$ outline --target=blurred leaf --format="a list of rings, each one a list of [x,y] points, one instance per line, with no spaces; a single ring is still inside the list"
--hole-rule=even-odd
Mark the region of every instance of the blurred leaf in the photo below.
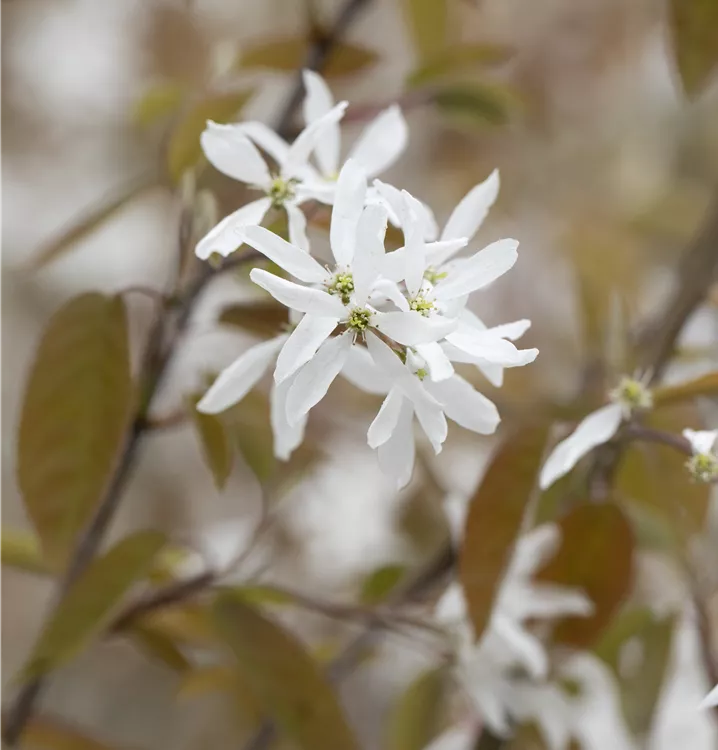
[[[103,496],[123,443],[133,396],[130,367],[126,313],[122,297],[88,293],[68,301],[49,321],[38,348],[25,393],[18,436],[18,479],[28,513],[39,535],[45,558],[53,564],[61,564]]]
[[[513,113],[519,109],[521,103],[516,93],[504,86],[493,84],[461,84],[443,88],[434,95],[434,101],[442,112],[450,116],[454,116],[470,125],[504,125],[509,121]]]
[[[238,303],[224,308],[219,318],[219,322],[225,324],[240,328],[261,337],[267,337],[276,336],[288,322],[288,313],[287,308],[274,302],[255,301]]]
[[[701,396],[718,396],[718,371],[714,371],[687,382],[655,388],[653,392],[654,404],[660,406],[677,402],[689,400]]]
[[[270,419],[270,408],[267,396],[255,389],[248,394],[238,403],[225,412],[225,418],[229,433],[237,445],[245,461],[260,482],[264,482],[272,475],[276,465],[276,461],[273,451],[273,437]]]
[[[408,687],[395,704],[390,712],[385,746],[386,750],[423,750],[440,733],[444,711],[444,693],[447,681],[447,672],[444,666],[430,669],[420,674]]]
[[[179,110],[185,95],[185,87],[175,82],[168,81],[156,84],[150,88],[139,98],[134,107],[133,119],[140,127],[147,128],[159,121],[176,114]]]
[[[470,44],[459,45],[443,50],[439,56],[427,61],[411,73],[406,80],[406,85],[411,88],[416,88],[435,81],[452,74],[459,73],[477,66],[491,65],[504,62],[510,58],[514,51],[509,48],[501,45],[488,43],[474,43]]]
[[[205,128],[208,119],[220,123],[226,123],[234,121],[255,91],[250,89],[236,92],[215,95],[197,103],[187,111],[170,136],[167,151],[167,170],[174,183],[178,183],[184,172],[197,165],[202,155],[200,136]]]
[[[532,497],[548,434],[547,425],[526,428],[508,438],[495,454],[470,503],[465,527],[464,540],[459,557],[459,578],[464,590],[476,639],[480,638],[489,621],[495,596],[499,588],[506,568],[511,558],[517,538],[521,529],[526,509]]]
[[[31,268],[38,269],[57,259],[98,228],[136,198],[150,188],[156,187],[159,183],[159,178],[155,172],[147,172],[103,196],[96,204],[83,211],[81,216],[59,230],[56,236],[43,246],[31,260]]]
[[[407,23],[413,42],[417,57],[423,62],[439,58],[447,46],[449,26],[449,9],[447,0],[401,0],[406,15]]]
[[[191,669],[191,665],[176,644],[167,636],[139,623],[134,623],[127,632],[143,652],[152,658],[160,661],[174,671],[179,672],[185,672]]]
[[[284,72],[293,72],[304,67],[310,43],[305,36],[278,38],[248,46],[238,62],[239,69],[266,69]],[[333,46],[322,74],[328,78],[358,73],[376,64],[380,56],[374,51],[346,41],[342,41]]]
[[[380,603],[385,600],[405,577],[407,572],[406,566],[401,564],[389,564],[378,568],[370,573],[363,581],[360,596],[360,602],[365,605],[375,605]]]
[[[281,605],[293,603],[295,599],[290,592],[268,585],[250,585],[246,586],[232,587],[225,590],[249,604],[272,604]]]
[[[233,465],[233,453],[229,436],[222,420],[217,415],[200,413],[195,406],[201,398],[196,396],[188,399],[188,405],[205,460],[212,474],[216,488],[219,490],[223,489],[231,473]]]
[[[217,599],[214,610],[217,628],[235,654],[240,679],[246,683],[269,715],[275,718],[285,732],[304,750],[351,750],[358,747],[347,725],[337,699],[318,667],[295,637],[232,594],[222,594]]]
[[[143,628],[164,636],[174,642],[199,647],[206,647],[216,643],[217,637],[208,608],[198,603],[183,603],[162,608],[141,617],[138,622]]]
[[[236,679],[235,674],[230,668],[223,666],[197,667],[189,671],[183,676],[179,686],[177,696],[181,699],[194,698],[210,692],[229,692],[233,690]]]
[[[555,641],[579,647],[589,647],[603,633],[630,590],[632,584],[634,539],[630,524],[618,506],[612,503],[580,505],[559,521],[561,544],[556,554],[537,574],[538,580],[581,589],[593,601],[594,613],[588,617],[567,617],[559,624],[554,633]]]
[[[31,532],[18,529],[3,527],[1,547],[2,564],[31,573],[48,573],[48,567],[43,560],[38,537]]]
[[[148,573],[154,559],[166,541],[163,534],[153,531],[140,531],[124,539],[102,556],[94,560],[68,591],[48,620],[22,672],[22,679],[27,680],[48,672],[67,662],[81,650],[87,642],[101,631],[124,596],[134,584]]]
[[[627,606],[614,618],[593,649],[594,653],[611,668],[616,678],[620,682],[622,678],[620,667],[620,661],[621,653],[625,644],[646,630],[655,617],[648,606]]]
[[[98,740],[91,738],[74,728],[55,720],[42,717],[32,717],[23,731],[19,746],[24,750],[114,750],[111,746]]]
[[[670,0],[670,24],[673,40],[675,58],[685,91],[690,95],[697,94],[708,81],[718,63],[718,3],[714,0]]]

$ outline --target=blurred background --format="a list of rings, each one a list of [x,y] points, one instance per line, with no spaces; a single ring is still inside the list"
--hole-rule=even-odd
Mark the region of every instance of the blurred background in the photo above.
[[[474,309],[488,325],[528,317],[534,322],[521,344],[540,348],[532,366],[508,371],[500,392],[476,377],[475,384],[497,403],[508,428],[538,413],[582,413],[599,401],[602,387],[632,367],[630,332],[666,300],[677,260],[704,220],[718,177],[718,89],[715,78],[678,76],[675,39],[682,29],[663,0],[448,0],[448,15],[420,25],[401,0],[368,0],[324,71],[336,98],[351,101],[342,136],[346,147],[377,112],[393,100],[401,103],[411,131],[407,153],[383,179],[411,191],[434,208],[440,225],[467,190],[499,167],[502,191],[475,245],[511,235],[522,243],[515,270],[479,296]],[[191,204],[205,226],[248,200],[241,187],[199,162],[198,137],[205,119],[259,119],[272,125],[291,91],[310,37],[330,25],[343,3],[337,0],[3,0],[3,18],[3,378],[2,382],[3,524],[19,535],[30,528],[15,479],[16,433],[28,371],[47,319],[62,303],[83,291],[147,287],[166,290],[177,258],[179,215]],[[171,419],[189,394],[202,392],[207,377],[282,322],[264,297],[258,314],[232,314],[230,306],[261,299],[241,271],[218,278],[202,298],[154,410],[171,423],[149,436],[110,537],[120,538],[133,528],[157,527],[182,544],[220,557],[250,537],[264,503],[282,504],[267,541],[237,577],[255,574],[332,599],[352,601],[372,572],[386,565],[414,566],[440,548],[449,535],[442,506],[471,496],[496,441],[454,428],[439,458],[422,449],[412,484],[398,495],[379,471],[364,435],[379,402],[341,382],[311,414],[307,442],[286,466],[272,460],[265,387],[259,389],[232,414],[241,435],[232,473],[220,491],[208,469],[192,422]],[[235,748],[246,731],[220,690],[182,689],[182,676],[122,638],[96,644],[59,673],[42,708],[118,748]],[[709,686],[682,568],[662,541],[666,517],[646,511],[658,503],[636,504],[638,539],[632,597],[657,612],[676,612],[678,620],[662,683],[643,726],[636,726],[636,748],[702,750],[718,746],[716,719],[695,709]],[[421,666],[424,655],[391,638],[343,686],[346,708],[367,748],[379,748],[387,708]],[[6,687],[27,656],[51,600],[50,577],[5,567],[3,571],[3,683]],[[718,521],[707,494],[675,478],[659,489],[698,505],[683,549],[709,592],[718,584]],[[690,320],[666,379],[679,381],[715,369],[718,359],[718,294],[716,289]],[[295,612],[286,616],[324,656],[334,654],[351,625]],[[716,401],[689,403],[670,417],[670,429],[718,425]],[[139,293],[129,298],[132,342],[141,342],[152,320],[153,301]],[[698,42],[718,47],[718,16],[714,15]],[[718,637],[718,597],[707,600],[712,638]],[[598,388],[586,388],[585,375],[599,362]],[[448,60],[442,51],[462,45],[473,52]]]

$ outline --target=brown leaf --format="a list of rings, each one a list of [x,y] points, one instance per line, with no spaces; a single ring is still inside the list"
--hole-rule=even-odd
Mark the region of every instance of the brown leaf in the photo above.
[[[222,420],[216,415],[200,413],[195,407],[200,398],[196,396],[188,399],[188,405],[205,460],[214,480],[215,485],[219,491],[223,489],[231,473],[233,466],[233,455],[230,437]]]
[[[88,293],[71,300],[51,318],[39,346],[25,393],[18,438],[18,478],[26,508],[40,538],[45,558],[53,564],[62,564],[79,531],[85,526],[103,495],[123,443],[133,397],[130,367],[126,313],[122,297]]]
[[[718,63],[718,3],[713,0],[670,0],[670,26],[672,34],[676,63],[686,92],[691,95],[698,94],[711,77]]]

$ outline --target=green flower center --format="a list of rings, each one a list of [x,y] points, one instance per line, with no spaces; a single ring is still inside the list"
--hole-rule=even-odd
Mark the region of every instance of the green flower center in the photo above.
[[[339,296],[344,304],[348,304],[354,289],[354,283],[352,274],[347,272],[342,273],[337,273],[327,286],[327,291],[331,294]]]
[[[422,368],[421,368],[416,371],[415,375],[422,381],[424,380],[428,373],[426,369]]]
[[[712,482],[718,479],[718,457],[708,453],[698,453],[691,457],[686,463],[686,468],[694,479],[699,482]]]
[[[299,180],[293,178],[286,180],[281,177],[275,177],[272,182],[267,194],[271,198],[273,207],[277,208],[282,206],[288,200],[294,198],[296,193],[295,188]]]
[[[653,398],[651,392],[639,381],[633,378],[623,377],[616,388],[610,392],[610,396],[611,400],[622,405],[627,411],[641,410],[650,409],[653,405]]]
[[[435,285],[439,281],[447,277],[447,272],[439,272],[432,268],[428,268],[424,274],[424,279],[433,285]]]
[[[417,296],[409,302],[410,309],[418,312],[422,315],[428,317],[430,313],[435,307],[434,302],[421,296]]]
[[[359,307],[353,309],[350,313],[346,324],[348,328],[356,332],[364,332],[370,325],[372,313],[366,308],[357,308]]]

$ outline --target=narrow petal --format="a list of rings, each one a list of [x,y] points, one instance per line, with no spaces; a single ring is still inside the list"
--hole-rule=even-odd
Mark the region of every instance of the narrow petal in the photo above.
[[[413,432],[413,412],[411,404],[407,400],[403,400],[397,424],[391,437],[377,449],[377,457],[382,472],[394,480],[399,490],[408,484],[412,476],[415,459],[415,446]]]
[[[250,277],[253,282],[267,291],[282,304],[297,311],[318,316],[340,318],[345,315],[345,308],[337,297],[320,290],[303,286],[281,278],[262,269],[254,268],[250,273]]]
[[[303,105],[303,114],[306,126],[312,124],[330,111],[334,105],[334,101],[330,89],[322,77],[314,71],[304,70],[302,74],[306,93]],[[338,122],[325,129],[323,136],[316,145],[315,154],[322,174],[332,180],[336,175],[338,168],[340,145],[340,130]]]
[[[696,431],[689,429],[685,429],[682,434],[690,444],[694,453],[699,453],[706,454],[711,453],[715,444],[718,439],[718,430],[710,431]]]
[[[427,367],[431,380],[436,382],[444,380],[451,377],[454,373],[454,369],[449,359],[442,348],[441,345],[435,342],[415,345],[416,350],[426,362]]]
[[[435,288],[435,294],[438,299],[447,300],[471,293],[488,285],[512,268],[518,257],[517,250],[518,242],[512,239],[504,239],[493,243],[469,258],[462,261],[460,265],[452,269],[444,279],[439,282]]]
[[[386,395],[392,387],[392,382],[387,376],[376,364],[366,348],[359,346],[353,346],[350,350],[347,360],[341,374],[346,380],[359,389],[365,392],[377,395]]]
[[[522,665],[534,679],[544,679],[548,671],[548,657],[540,640],[522,628],[510,618],[499,615],[492,617],[492,628],[510,648],[514,654],[518,663]]]
[[[425,402],[413,402],[414,411],[420,424],[437,455],[441,452],[443,445],[448,433],[448,427],[444,412],[440,406],[427,405]]]
[[[265,373],[286,341],[287,335],[283,335],[261,343],[249,349],[221,373],[197,405],[198,411],[209,414],[215,414],[223,411],[238,402],[252,389]]]
[[[580,459],[596,447],[609,441],[617,432],[622,420],[622,407],[618,404],[610,404],[590,414],[582,421],[571,435],[556,446],[544,465],[540,477],[540,488],[545,490],[561,477],[570,472]]]
[[[307,283],[320,283],[327,279],[328,273],[317,261],[301,248],[285,240],[264,227],[256,226],[247,227],[242,233],[242,240],[293,276]]]
[[[375,305],[390,301],[401,311],[410,311],[409,303],[404,295],[399,288],[397,283],[385,278],[379,278],[374,284],[369,300]]]
[[[288,219],[288,228],[290,243],[299,248],[307,254],[309,254],[310,248],[306,232],[307,221],[304,213],[300,207],[295,203],[287,201],[284,205]]]
[[[514,344],[507,340],[496,336],[488,331],[473,330],[460,324],[458,330],[449,333],[446,337],[447,341],[470,356],[489,363],[497,364],[507,367],[523,366],[535,360],[538,353],[537,349],[518,350]]]
[[[440,402],[447,417],[466,429],[482,434],[493,434],[501,420],[496,406],[482,394],[474,389],[472,385],[455,373],[454,377],[438,382],[430,382],[425,385],[428,391]]]
[[[267,188],[271,181],[270,173],[264,160],[259,152],[249,139],[245,136],[237,126],[229,125],[221,125],[209,120],[207,126],[201,135],[200,140],[203,151],[209,162],[219,171],[236,180],[263,188]]]
[[[276,383],[280,383],[293,374],[313,357],[320,346],[330,335],[336,327],[339,318],[333,317],[319,317],[311,315],[305,315],[286,341],[278,357],[274,377]]]
[[[410,346],[439,340],[456,329],[457,321],[439,316],[426,317],[415,311],[398,311],[394,312],[376,312],[373,317],[373,326],[378,330],[400,344]]]
[[[279,384],[275,384],[270,393],[270,421],[273,434],[274,448],[274,456],[283,461],[287,461],[293,452],[303,441],[307,419],[307,415],[302,416],[295,424],[290,425],[287,419],[286,410],[287,395],[295,379],[291,377]]]
[[[706,696],[700,704],[699,707],[701,709],[705,709],[714,707],[718,706],[718,685],[716,685]]]
[[[314,356],[296,375],[287,397],[287,418],[290,425],[296,424],[314,406],[325,396],[331,384],[342,369],[346,361],[349,351],[352,346],[352,335],[350,331],[346,331],[339,336],[325,341]]]
[[[271,156],[274,161],[281,165],[285,161],[289,150],[289,144],[274,131],[264,123],[257,121],[246,121],[236,125],[237,129],[243,134],[250,138],[254,143]]]
[[[531,321],[527,319],[522,319],[513,322],[499,325],[486,329],[489,332],[493,334],[513,341],[523,336],[523,334],[531,327]]]
[[[352,262],[356,240],[358,222],[364,207],[367,186],[366,181],[366,176],[362,168],[352,160],[348,160],[343,167],[337,181],[336,193],[331,217],[330,234],[330,246],[335,259],[338,265],[348,267]]]
[[[397,105],[392,105],[377,116],[365,129],[351,150],[350,157],[356,160],[364,169],[367,175],[372,177],[381,173],[393,165],[405,149],[408,139],[408,127],[400,109]]]
[[[431,267],[436,269],[445,263],[468,244],[468,238],[461,237],[456,239],[447,240],[443,240],[427,243],[426,247],[427,259],[427,264]]]
[[[392,388],[383,402],[379,411],[368,429],[367,436],[368,445],[374,449],[387,442],[391,437],[397,425],[402,405],[405,398],[401,391],[397,388]]]
[[[387,279],[397,283],[404,280],[406,269],[406,257],[407,253],[405,247],[401,247],[396,250],[385,254],[382,272],[382,275]]]
[[[284,178],[289,178],[300,175],[307,163],[311,154],[321,139],[325,137],[326,133],[340,121],[343,116],[347,106],[347,102],[340,102],[320,118],[315,120],[302,131],[290,147],[285,160],[281,165],[281,173]]]
[[[402,216],[402,224],[405,241],[405,263],[404,276],[406,287],[410,297],[416,297],[421,289],[426,269],[426,251],[425,244],[422,234],[422,228],[419,223],[416,206],[420,203],[406,191],[402,191],[402,196],[404,203],[404,208]]]
[[[382,270],[385,253],[384,246],[384,239],[387,223],[387,213],[384,207],[376,205],[370,205],[365,208],[360,217],[357,226],[357,237],[352,266],[354,285],[354,296],[356,304],[363,307],[366,303],[373,285],[378,278]]]
[[[257,225],[261,223],[271,204],[271,200],[267,198],[261,198],[242,207],[226,217],[201,239],[196,245],[195,252],[198,258],[205,260],[215,252],[225,257],[235,251],[243,242],[243,237],[239,230],[246,226]]]
[[[473,356],[455,346],[447,341],[441,343],[442,348],[450,361],[459,363],[472,364],[478,368],[491,384],[497,387],[501,387],[503,383],[504,373],[504,366],[489,362],[478,357]]]
[[[486,180],[472,188],[456,207],[452,213],[441,235],[441,240],[449,240],[464,237],[472,239],[478,230],[497,197],[500,185],[498,170],[494,170]]]

